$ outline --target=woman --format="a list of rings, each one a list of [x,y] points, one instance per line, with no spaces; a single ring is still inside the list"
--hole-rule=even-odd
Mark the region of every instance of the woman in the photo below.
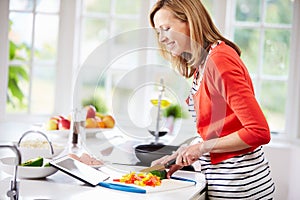
[[[165,163],[176,156],[176,164],[171,167],[168,172],[168,178],[176,171],[199,160],[201,164],[201,172],[205,173],[208,189],[208,198],[213,199],[272,199],[275,188],[268,163],[264,157],[262,146],[270,141],[270,131],[265,118],[255,98],[252,82],[248,72],[240,58],[241,51],[237,45],[223,37],[217,29],[205,8],[199,0],[158,0],[150,12],[150,24],[156,31],[162,55],[171,62],[175,69],[183,76],[187,78],[193,77],[191,93],[187,100],[188,105],[195,118],[197,130],[203,141],[181,149],[174,154],[155,161],[151,164]]]

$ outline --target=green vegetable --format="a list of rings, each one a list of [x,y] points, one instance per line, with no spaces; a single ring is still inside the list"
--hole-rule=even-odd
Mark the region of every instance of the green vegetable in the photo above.
[[[156,170],[152,170],[154,171],[150,171],[151,174],[159,177],[160,179],[160,180],[168,178],[167,177],[167,171],[165,170],[160,170],[162,171]]]
[[[20,165],[22,166],[26,166],[39,167],[43,166],[43,159],[42,157],[38,157],[36,158],[30,159],[25,162]]]
[[[51,166],[49,162],[45,163],[44,167],[50,167]]]

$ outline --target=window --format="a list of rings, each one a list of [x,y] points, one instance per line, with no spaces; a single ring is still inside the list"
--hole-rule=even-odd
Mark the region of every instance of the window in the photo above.
[[[51,113],[54,109],[55,77],[57,62],[57,51],[59,16],[59,0],[45,1],[26,1],[10,0],[9,9],[9,15],[10,27],[8,36],[9,40],[10,57],[8,74],[9,74],[8,84],[9,88],[8,92],[7,101],[6,112],[11,113],[43,114]]]
[[[271,130],[277,132],[282,132],[285,130],[287,114],[286,109],[288,94],[288,81],[291,56],[291,35],[293,19],[293,1],[281,0],[254,0],[250,1],[244,0],[235,0],[234,8],[232,14],[233,19],[231,28],[231,36],[235,42],[239,45],[242,51],[242,58],[251,74],[255,89],[256,95],[269,123]]]
[[[111,108],[110,97],[117,83],[123,75],[127,73],[132,69],[139,65],[140,55],[136,52],[127,52],[122,49],[129,49],[131,45],[135,45],[139,40],[142,37],[137,30],[142,27],[148,26],[147,18],[143,11],[149,9],[149,2],[137,0],[107,0],[103,1],[81,0],[80,25],[79,56],[78,56],[81,69],[81,76],[85,76],[82,84],[84,88],[82,91],[85,91],[81,95],[84,100],[92,99],[92,100],[101,101],[107,103],[109,108]],[[102,50],[102,48],[105,48],[103,54],[99,55],[94,61],[92,57],[98,49]],[[126,94],[126,86],[123,85],[122,93]],[[128,37],[132,33],[136,37],[130,37],[131,41]],[[120,52],[119,56],[114,52]],[[117,105],[121,110],[122,106]],[[101,74],[102,70],[106,74]],[[108,60],[107,58],[112,58]]]

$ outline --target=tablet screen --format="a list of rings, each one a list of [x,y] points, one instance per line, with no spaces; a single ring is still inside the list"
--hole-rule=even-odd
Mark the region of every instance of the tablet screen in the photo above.
[[[64,157],[54,160],[50,161],[50,165],[51,165],[68,174],[84,182],[93,186],[95,186],[99,183],[109,178],[109,175],[105,173],[91,167],[79,161],[69,157],[70,156],[64,156]]]

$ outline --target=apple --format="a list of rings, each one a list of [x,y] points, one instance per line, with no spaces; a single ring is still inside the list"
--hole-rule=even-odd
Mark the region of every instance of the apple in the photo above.
[[[104,123],[106,128],[113,128],[115,124],[115,122],[114,118],[110,115],[107,115],[103,117],[102,120]]]
[[[93,105],[89,105],[85,107],[86,111],[87,111],[86,118],[86,119],[89,118],[94,118],[96,115],[96,109]]]
[[[86,120],[85,127],[88,128],[97,128],[98,124],[96,119],[94,118],[87,118]]]
[[[70,129],[71,122],[69,122],[71,121],[65,118],[62,118],[58,123],[58,129],[61,130],[66,130]]]
[[[45,127],[45,129],[48,130],[57,130],[58,128],[58,120],[54,119],[50,119],[46,122]]]
[[[54,116],[50,118],[50,120],[54,120],[58,122],[57,123],[61,120],[61,116]]]

